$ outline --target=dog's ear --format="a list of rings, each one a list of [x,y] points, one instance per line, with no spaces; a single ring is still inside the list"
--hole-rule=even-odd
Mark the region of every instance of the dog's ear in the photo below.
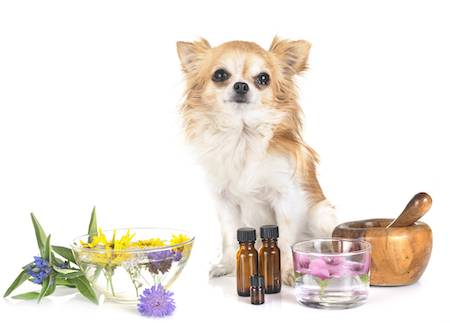
[[[211,47],[208,41],[200,37],[199,41],[195,41],[191,43],[189,42],[177,42],[177,51],[181,64],[183,71],[187,73],[199,67],[200,62],[202,58],[206,55],[206,53]]]
[[[307,68],[307,62],[310,51],[311,45],[308,41],[303,40],[293,41],[285,40],[281,39],[276,35],[271,45],[269,51],[273,53],[277,56],[280,61],[282,65],[283,72],[289,75],[295,74],[299,74]]]

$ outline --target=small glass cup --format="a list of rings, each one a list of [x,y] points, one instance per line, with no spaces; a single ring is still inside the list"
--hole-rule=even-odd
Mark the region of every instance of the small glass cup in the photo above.
[[[356,239],[330,238],[328,239],[314,239],[297,242],[291,247],[293,256],[294,272],[296,283],[295,288],[297,300],[300,304],[310,307],[326,309],[342,309],[356,307],[364,304],[368,298],[368,290],[370,281],[371,244],[365,241]]]

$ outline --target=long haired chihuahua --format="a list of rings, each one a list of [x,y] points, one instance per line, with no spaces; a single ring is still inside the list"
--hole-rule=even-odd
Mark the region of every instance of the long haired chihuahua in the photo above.
[[[186,83],[186,89],[181,107],[181,117],[186,138],[206,170],[211,190],[216,199],[217,215],[221,225],[222,247],[221,260],[210,269],[210,277],[221,276],[232,272],[237,264],[235,259],[237,247],[236,232],[239,227],[252,227],[258,230],[261,225],[276,224],[279,228],[278,244],[281,250],[281,273],[283,283],[294,285],[294,278],[290,246],[299,240],[320,237],[329,237],[336,224],[335,209],[325,197],[316,177],[317,154],[302,138],[302,112],[298,103],[298,94],[295,77],[306,70],[311,44],[305,40],[289,41],[275,37],[268,52],[253,42],[232,41],[213,48],[204,38],[193,42],[177,42],[177,49]]]

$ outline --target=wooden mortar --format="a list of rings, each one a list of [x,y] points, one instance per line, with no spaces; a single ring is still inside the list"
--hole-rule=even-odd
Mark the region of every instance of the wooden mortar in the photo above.
[[[423,216],[429,209],[432,203],[431,197],[425,193],[419,193],[413,197],[399,217],[395,219],[371,219],[344,223],[337,226],[332,233],[333,237],[362,239],[372,244],[372,252],[370,274],[370,284],[376,286],[399,286],[411,284],[419,280],[426,268],[432,251],[432,232],[429,226],[425,223],[417,220]]]

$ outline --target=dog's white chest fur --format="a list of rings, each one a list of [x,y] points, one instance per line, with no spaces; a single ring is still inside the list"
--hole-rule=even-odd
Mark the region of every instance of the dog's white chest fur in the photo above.
[[[232,111],[222,110],[212,116],[200,127],[197,139],[196,149],[202,163],[207,171],[210,187],[212,191],[224,208],[235,208],[234,212],[222,212],[239,215],[235,220],[241,225],[257,227],[269,223],[276,223],[273,205],[281,195],[286,196],[291,189],[297,192],[296,196],[300,204],[305,201],[301,198],[302,194],[296,180],[292,178],[295,167],[294,162],[290,156],[269,154],[267,150],[273,135],[273,130],[278,119],[270,110],[262,108],[253,111],[238,109]]]

